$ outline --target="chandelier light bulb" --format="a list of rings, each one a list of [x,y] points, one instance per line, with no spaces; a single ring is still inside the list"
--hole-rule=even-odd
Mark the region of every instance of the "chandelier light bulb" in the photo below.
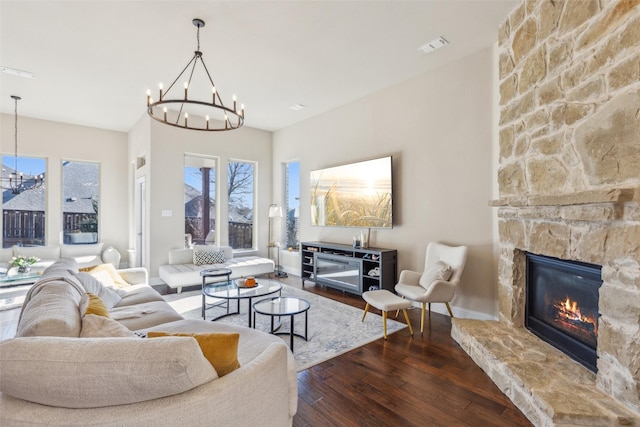
[[[163,95],[163,84],[161,83],[159,83],[159,99],[161,102]]]
[[[163,110],[163,118],[166,123],[167,120],[167,107],[164,107]]]

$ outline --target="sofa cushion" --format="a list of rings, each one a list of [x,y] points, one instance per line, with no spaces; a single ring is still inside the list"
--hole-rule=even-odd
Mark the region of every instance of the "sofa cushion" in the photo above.
[[[150,286],[145,284],[141,284],[137,285],[132,285],[126,288],[117,290],[122,299],[114,307],[122,307],[135,305],[155,301],[164,301],[163,297],[154,289]]]
[[[75,275],[75,276],[80,282],[86,292],[93,294],[100,298],[108,310],[115,306],[121,301],[122,297],[114,288],[105,286],[97,279],[88,273],[81,272]]]
[[[198,343],[203,354],[215,369],[218,375],[221,377],[241,367],[238,360],[238,351],[239,333],[208,333],[204,334],[184,333],[172,333],[151,331],[146,334],[148,338],[174,336],[190,336],[195,338]]]
[[[74,408],[94,408],[135,403],[177,394],[194,388],[217,378],[215,370],[203,355],[196,341],[189,337],[172,337],[164,339],[114,338],[66,338],[41,337],[11,339],[0,343],[0,358],[2,369],[0,380],[0,392],[17,398],[55,407]]]
[[[74,258],[80,268],[98,265],[103,263],[101,255],[103,247],[103,243],[101,241],[100,243],[90,244],[66,245],[61,245],[60,250],[60,256],[63,258]]]
[[[133,332],[116,321],[110,318],[94,314],[85,314],[82,318],[80,336],[81,338],[114,337],[127,337],[132,338],[137,337],[134,332]]]
[[[78,307],[81,296],[78,290],[61,280],[52,280],[45,286],[39,286],[32,295],[31,299],[26,302],[22,310],[21,317],[17,329],[16,337],[39,336],[78,337],[81,329],[81,319]]]
[[[452,274],[452,270],[450,266],[442,261],[437,261],[426,269],[421,276],[419,280],[419,284],[424,288],[428,290],[435,281],[442,280],[446,281],[450,278]]]
[[[34,246],[30,247],[18,246],[13,246],[13,256],[36,257],[40,258],[41,261],[49,261],[51,262],[60,259],[60,246]]]
[[[170,322],[183,319],[183,317],[174,310],[169,304],[164,301],[153,301],[132,306],[114,307],[109,313],[111,318],[119,322],[128,328],[133,331],[148,328]]]

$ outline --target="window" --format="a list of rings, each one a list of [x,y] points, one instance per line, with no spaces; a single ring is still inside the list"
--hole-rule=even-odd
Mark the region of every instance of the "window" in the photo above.
[[[299,249],[299,219],[300,197],[300,166],[299,161],[292,161],[284,164],[285,176],[285,247],[295,250]]]
[[[253,242],[253,229],[254,197],[255,193],[254,184],[255,164],[250,162],[232,161],[228,163],[228,207],[229,245],[235,249],[251,249],[254,247]]]
[[[46,160],[42,158],[34,158],[7,156],[2,156],[2,170],[3,184],[10,174],[23,173],[24,179],[24,185],[21,191],[14,191],[3,188],[3,247],[7,248],[14,245],[35,246],[45,245],[46,182],[41,187],[30,190],[23,189],[34,183],[33,178],[26,178],[40,175],[44,175],[46,171]]]
[[[215,244],[217,240],[215,230],[216,184],[216,162],[215,158],[187,155],[185,156],[184,179],[185,225],[185,244]]]
[[[63,229],[63,244],[89,244],[98,242],[99,196],[99,181],[100,167],[99,163],[72,161],[62,161],[62,207]]]

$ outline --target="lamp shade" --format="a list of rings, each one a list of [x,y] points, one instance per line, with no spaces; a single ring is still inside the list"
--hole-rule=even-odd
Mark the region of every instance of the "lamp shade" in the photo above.
[[[283,216],[282,207],[277,206],[275,205],[271,205],[269,208],[269,216],[270,218],[281,217]]]

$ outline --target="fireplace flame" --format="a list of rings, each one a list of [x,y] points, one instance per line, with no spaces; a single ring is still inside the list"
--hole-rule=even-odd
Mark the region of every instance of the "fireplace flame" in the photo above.
[[[560,320],[574,323],[591,324],[594,333],[597,337],[597,321],[591,317],[583,315],[581,312],[577,301],[573,301],[567,296],[564,301],[557,301],[554,305],[558,311],[557,314]]]

